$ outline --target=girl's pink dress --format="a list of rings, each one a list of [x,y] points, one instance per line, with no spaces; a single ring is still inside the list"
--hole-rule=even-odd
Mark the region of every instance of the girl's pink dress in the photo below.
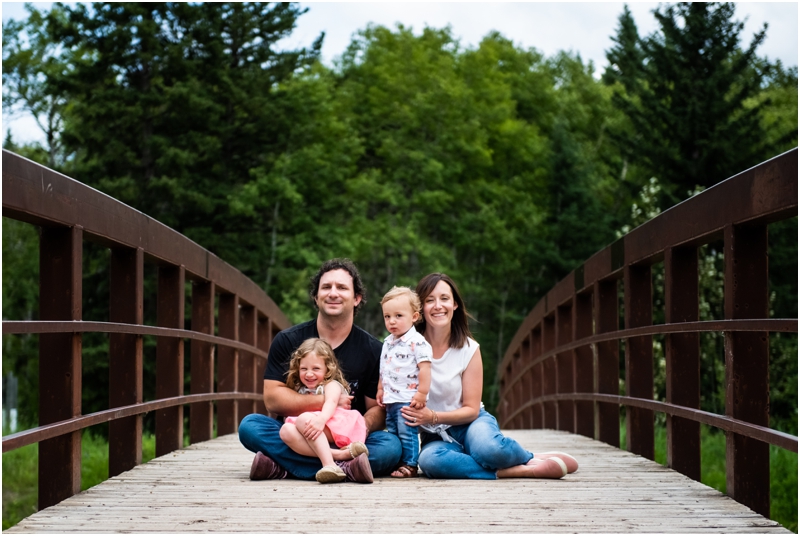
[[[367,430],[364,418],[357,410],[346,410],[337,406],[336,410],[326,423],[326,427],[330,430],[336,446],[341,448],[357,441],[364,442],[367,434]],[[319,386],[314,392],[304,386],[297,391],[302,394],[324,394],[324,386]],[[285,423],[294,423],[298,417],[285,417]],[[321,411],[313,411],[312,414],[319,414]]]

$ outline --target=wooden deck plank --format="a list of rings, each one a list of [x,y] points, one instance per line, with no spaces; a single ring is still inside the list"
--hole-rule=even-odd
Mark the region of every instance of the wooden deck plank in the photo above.
[[[574,532],[597,533],[791,533],[775,522],[761,516],[719,492],[643,458],[584,437],[550,430],[506,432],[532,451],[564,450],[574,455],[581,464],[579,471],[559,481],[524,479],[492,481],[378,479],[373,485],[351,484],[329,485],[293,480],[251,482],[247,477],[252,456],[232,434],[160,457],[31,516],[4,532],[15,533],[216,532],[343,533],[565,533]],[[409,520],[401,527],[396,520]]]

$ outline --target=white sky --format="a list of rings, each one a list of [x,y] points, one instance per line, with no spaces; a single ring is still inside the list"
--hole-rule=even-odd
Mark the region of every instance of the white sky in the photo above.
[[[341,54],[349,43],[353,34],[371,22],[393,28],[398,21],[418,34],[427,25],[438,29],[450,25],[454,36],[466,47],[475,46],[492,30],[496,30],[522,48],[535,48],[549,57],[561,49],[579,53],[584,60],[593,62],[597,74],[601,73],[606,64],[605,53],[613,44],[610,38],[615,33],[618,18],[623,9],[623,2],[440,2],[436,3],[414,2],[301,2],[310,10],[299,18],[297,28],[283,44],[288,48],[310,44],[323,30],[326,34],[322,50],[323,62],[330,65],[335,57]],[[758,49],[759,55],[781,60],[786,66],[796,66],[798,62],[798,2],[738,2],[735,17],[740,20],[746,19],[743,35],[743,46],[748,45],[753,35],[766,22],[769,26],[766,40]],[[32,119],[24,117],[9,118],[4,112],[2,132],[11,127],[13,138],[18,142],[41,140],[42,136]],[[655,2],[628,2],[641,36],[656,30],[656,23],[651,13],[659,4]],[[2,2],[2,20],[25,18],[26,13],[21,2]],[[52,2],[35,3],[36,8],[47,10]]]

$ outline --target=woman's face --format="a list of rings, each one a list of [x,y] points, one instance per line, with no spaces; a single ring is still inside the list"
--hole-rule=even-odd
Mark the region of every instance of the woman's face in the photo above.
[[[423,312],[425,320],[428,326],[436,328],[441,327],[449,327],[453,317],[453,313],[459,306],[454,302],[452,288],[444,281],[439,281],[431,293],[425,299],[423,306]]]

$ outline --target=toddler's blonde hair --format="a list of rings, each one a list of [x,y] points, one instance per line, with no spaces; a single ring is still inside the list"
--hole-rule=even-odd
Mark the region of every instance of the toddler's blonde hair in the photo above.
[[[336,381],[340,383],[348,394],[350,392],[350,388],[339,365],[332,348],[327,342],[319,338],[309,338],[302,343],[294,352],[291,357],[286,383],[287,386],[297,391],[304,387],[299,375],[299,371],[300,361],[309,354],[313,352],[323,359],[327,370],[322,385],[326,384],[332,381]]]
[[[408,287],[404,286],[393,286],[391,290],[386,293],[380,303],[382,305],[389,301],[398,297],[404,296],[407,297],[413,313],[421,313],[421,302],[416,292]]]

